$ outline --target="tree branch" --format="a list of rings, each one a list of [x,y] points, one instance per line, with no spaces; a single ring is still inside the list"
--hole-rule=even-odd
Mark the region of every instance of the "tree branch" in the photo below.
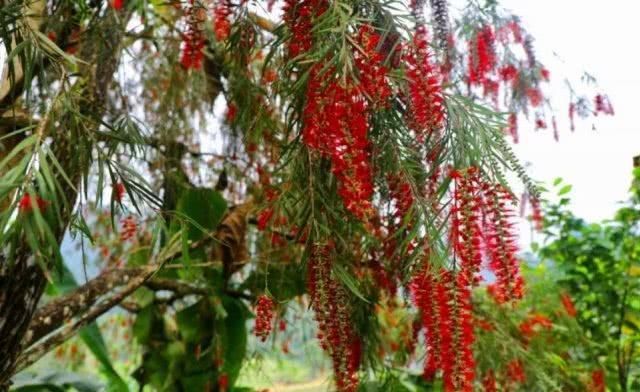
[[[81,328],[85,326],[120,303],[127,297],[146,282],[160,267],[159,263],[145,267],[140,274],[131,278],[125,287],[120,291],[98,304],[75,322],[49,337],[40,344],[25,351],[21,354],[16,362],[16,372],[20,371],[37,361],[48,352],[64,342],[74,335]]]

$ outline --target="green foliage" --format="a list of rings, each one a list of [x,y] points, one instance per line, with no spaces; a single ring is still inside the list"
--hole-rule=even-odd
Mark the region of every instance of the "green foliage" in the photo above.
[[[540,257],[551,262],[560,275],[559,282],[573,297],[578,311],[577,321],[591,343],[586,354],[594,363],[606,369],[607,383],[613,390],[634,390],[640,387],[640,354],[637,347],[640,336],[640,204],[638,183],[640,172],[636,168],[631,200],[616,212],[613,218],[599,223],[589,223],[573,214],[567,209],[568,199],[562,198],[558,204],[548,204],[545,210],[545,242],[538,250]],[[560,180],[555,182],[560,197],[566,195],[571,190],[571,185],[562,185]]]

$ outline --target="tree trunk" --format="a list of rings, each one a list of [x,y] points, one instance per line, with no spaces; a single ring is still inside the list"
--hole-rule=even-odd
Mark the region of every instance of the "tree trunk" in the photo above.
[[[14,372],[16,359],[23,349],[22,345],[28,328],[46,284],[45,276],[39,265],[35,262],[27,243],[18,244],[18,257],[14,260],[0,259],[0,391],[7,391]],[[94,126],[98,127],[105,111],[105,102],[108,89],[118,64],[123,27],[128,19],[120,15],[121,24],[110,9],[105,16],[95,22],[93,34],[103,35],[100,39],[88,40],[81,46],[80,57],[88,64],[81,68],[82,79],[77,83],[82,83],[82,114],[94,121]],[[52,147],[53,152],[68,177],[78,188],[82,174],[89,168],[82,164],[88,158],[80,157],[76,150],[77,140],[85,130],[74,129],[74,121],[69,121],[71,114],[59,113],[59,125],[51,128],[54,141]],[[60,181],[67,203],[65,210],[61,212],[62,220],[52,229],[60,244],[71,217],[76,200],[76,192],[60,175]]]

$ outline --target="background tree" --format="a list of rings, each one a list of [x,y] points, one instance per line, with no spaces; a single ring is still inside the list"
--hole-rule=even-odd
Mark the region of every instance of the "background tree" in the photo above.
[[[638,386],[638,354],[637,347],[639,324],[640,288],[638,280],[638,247],[637,243],[638,207],[638,178],[640,171],[635,168],[630,200],[618,210],[613,218],[599,223],[589,223],[568,211],[569,200],[567,196],[570,186],[562,184],[560,179],[555,181],[561,198],[558,203],[548,205],[545,209],[544,229],[545,241],[538,251],[543,259],[552,261],[554,267],[561,275],[560,283],[575,302],[576,319],[591,343],[584,354],[590,358],[592,363],[605,371],[607,384],[613,390],[635,390]]]
[[[4,0],[0,12],[0,38],[9,57],[0,88],[3,154],[0,163],[0,233],[3,246],[0,263],[0,385],[7,390],[11,377],[80,331],[116,390],[128,388],[110,362],[94,319],[118,305],[135,315],[134,334],[145,349],[135,379],[158,390],[227,390],[233,387],[245,355],[249,305],[257,304],[255,333],[264,338],[271,331],[271,315],[283,313],[287,302],[304,294],[317,319],[319,343],[333,362],[335,388],[342,391],[358,390],[365,369],[388,372],[378,346],[386,330],[373,310],[382,303],[393,311],[419,311],[419,324],[425,331],[425,383],[441,380],[444,390],[471,390],[479,382],[476,373],[473,293],[484,265],[496,275],[495,299],[504,306],[522,298],[523,290],[511,221],[514,200],[502,172],[515,171],[535,198],[538,192],[505,141],[505,132],[517,140],[518,114],[533,114],[538,128],[545,128],[549,104],[542,91],[550,73],[537,61],[530,38],[516,17],[502,11],[495,1],[473,2],[451,21],[445,1],[429,1],[432,17],[427,21],[423,2],[333,1],[284,1],[279,12],[271,12],[274,2],[191,1],[175,3]],[[60,250],[67,232],[84,245],[100,248],[101,273],[76,288]],[[573,97],[571,114],[614,113],[606,96],[598,95],[594,101]],[[104,219],[112,224],[101,236],[90,227]],[[225,121],[216,116],[226,101]],[[49,302],[39,301],[48,285]],[[412,301],[397,299],[411,291]]]

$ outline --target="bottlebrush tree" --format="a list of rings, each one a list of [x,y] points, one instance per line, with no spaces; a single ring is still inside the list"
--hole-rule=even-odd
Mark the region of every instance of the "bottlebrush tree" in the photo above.
[[[476,343],[474,294],[484,270],[493,271],[495,300],[507,308],[524,295],[513,223],[516,200],[504,177],[505,171],[515,171],[535,201],[538,191],[510,149],[508,137],[518,140],[518,117],[527,116],[543,129],[552,113],[543,89],[550,73],[536,58],[532,39],[517,17],[501,10],[495,1],[471,1],[461,14],[450,14],[445,0],[399,2],[330,0],[145,2],[134,0],[108,2],[3,0],[0,36],[8,57],[0,88],[2,208],[0,215],[0,388],[7,389],[13,376],[80,331],[114,388],[128,388],[110,362],[95,319],[117,305],[134,315],[133,336],[145,348],[134,376],[138,383],[162,390],[229,390],[234,386],[245,354],[248,332],[266,340],[286,302],[303,296],[316,316],[319,343],[332,360],[336,390],[357,391],[366,369],[384,370],[385,359],[379,355],[385,330],[374,310],[382,304],[416,313],[412,339],[422,330],[425,382],[442,382],[446,391],[469,391],[481,384]],[[60,245],[73,237],[80,246],[94,249],[100,273],[83,284],[75,283]],[[614,114],[605,94],[590,100],[573,95],[569,115]],[[253,332],[246,325],[253,307],[257,318]],[[45,290],[51,301],[40,302]]]

